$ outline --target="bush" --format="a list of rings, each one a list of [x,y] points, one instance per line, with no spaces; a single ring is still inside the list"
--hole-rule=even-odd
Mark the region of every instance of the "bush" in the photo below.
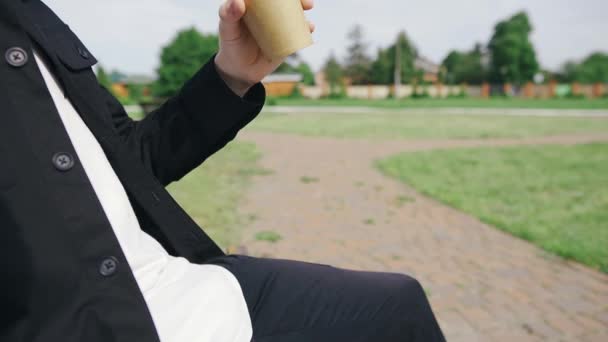
[[[452,93],[448,94],[447,98],[450,99],[464,99],[468,97],[466,93],[464,92],[460,92],[458,93]]]
[[[331,93],[325,98],[330,99],[345,99],[346,97],[346,93],[344,92],[333,92],[335,93]]]
[[[324,98],[329,99],[343,99],[347,98],[347,95],[345,89],[342,87],[338,88],[340,89],[333,89],[328,95],[324,96]]]
[[[427,88],[425,87],[423,91],[421,93],[416,90],[418,89],[415,89],[415,90],[411,96],[412,99],[425,99],[430,98],[430,96]]]
[[[293,90],[291,94],[288,97],[288,98],[293,99],[300,99],[304,98],[300,90],[300,87],[296,85]]]
[[[278,99],[276,97],[268,96],[266,98],[265,105],[270,106],[276,106],[278,103]]]
[[[570,91],[569,93],[564,96],[564,98],[571,99],[577,99],[582,100],[586,98],[584,94],[575,94]]]
[[[491,99],[499,99],[503,100],[512,99],[513,97],[503,92],[497,92],[495,93],[491,93],[490,96]]]
[[[122,105],[136,105],[140,103],[135,99],[129,96],[118,96],[117,98]]]
[[[447,97],[447,98],[452,99],[463,99],[468,97],[467,90],[466,92],[466,87],[462,86],[461,86],[459,91],[458,92],[454,92],[450,91]]]

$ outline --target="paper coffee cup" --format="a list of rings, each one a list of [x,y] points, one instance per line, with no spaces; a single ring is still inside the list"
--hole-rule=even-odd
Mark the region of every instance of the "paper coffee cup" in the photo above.
[[[246,0],[246,12],[244,20],[251,33],[263,52],[265,56],[273,60],[280,60],[300,50],[313,44],[312,36],[302,7],[301,0]]]

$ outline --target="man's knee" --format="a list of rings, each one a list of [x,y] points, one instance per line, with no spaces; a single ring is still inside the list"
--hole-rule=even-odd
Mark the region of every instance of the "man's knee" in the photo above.
[[[406,312],[410,312],[413,310],[427,310],[428,306],[428,302],[425,291],[419,281],[414,278],[404,274],[395,274],[395,289],[396,293],[394,294],[399,303]]]
[[[409,326],[407,333],[412,341],[440,341],[445,342],[445,339],[437,322],[428,300],[424,289],[418,280],[406,275],[398,275],[400,291],[400,299],[401,307],[405,321],[404,326]]]

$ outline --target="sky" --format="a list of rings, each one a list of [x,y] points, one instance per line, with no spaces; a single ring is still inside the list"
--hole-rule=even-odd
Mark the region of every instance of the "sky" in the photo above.
[[[306,15],[316,24],[317,30],[314,35],[315,44],[300,54],[317,71],[332,51],[343,59],[348,42],[345,36],[355,23],[364,26],[366,40],[370,43],[369,54],[375,55],[377,48],[389,45],[400,30],[405,30],[423,55],[438,63],[453,49],[471,49],[476,42],[487,43],[497,22],[521,10],[528,11],[535,29],[532,36],[541,66],[556,71],[566,60],[580,60],[593,51],[608,51],[608,0],[352,0],[316,0],[314,10]],[[222,0],[42,0],[50,7],[71,27],[106,69],[118,69],[124,72],[154,75],[162,47],[168,43],[180,29],[194,26],[204,32],[216,32],[219,20],[217,12]]]

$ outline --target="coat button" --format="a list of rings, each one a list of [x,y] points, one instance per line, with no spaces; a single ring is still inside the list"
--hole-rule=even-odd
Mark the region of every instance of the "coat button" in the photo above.
[[[68,171],[73,168],[75,163],[74,159],[72,155],[66,152],[60,152],[55,154],[52,158],[52,162],[55,168],[58,170],[63,172]]]
[[[102,276],[107,277],[111,276],[116,273],[118,266],[118,260],[114,257],[111,257],[104,259],[101,263],[99,267],[99,272]]]
[[[20,67],[24,66],[27,62],[28,60],[28,56],[27,52],[23,49],[18,47],[12,47],[7,50],[5,54],[5,58],[8,64],[14,67]]]
[[[78,47],[78,51],[82,58],[83,57],[84,59],[88,59],[90,55],[89,54],[87,50],[82,47]]]

